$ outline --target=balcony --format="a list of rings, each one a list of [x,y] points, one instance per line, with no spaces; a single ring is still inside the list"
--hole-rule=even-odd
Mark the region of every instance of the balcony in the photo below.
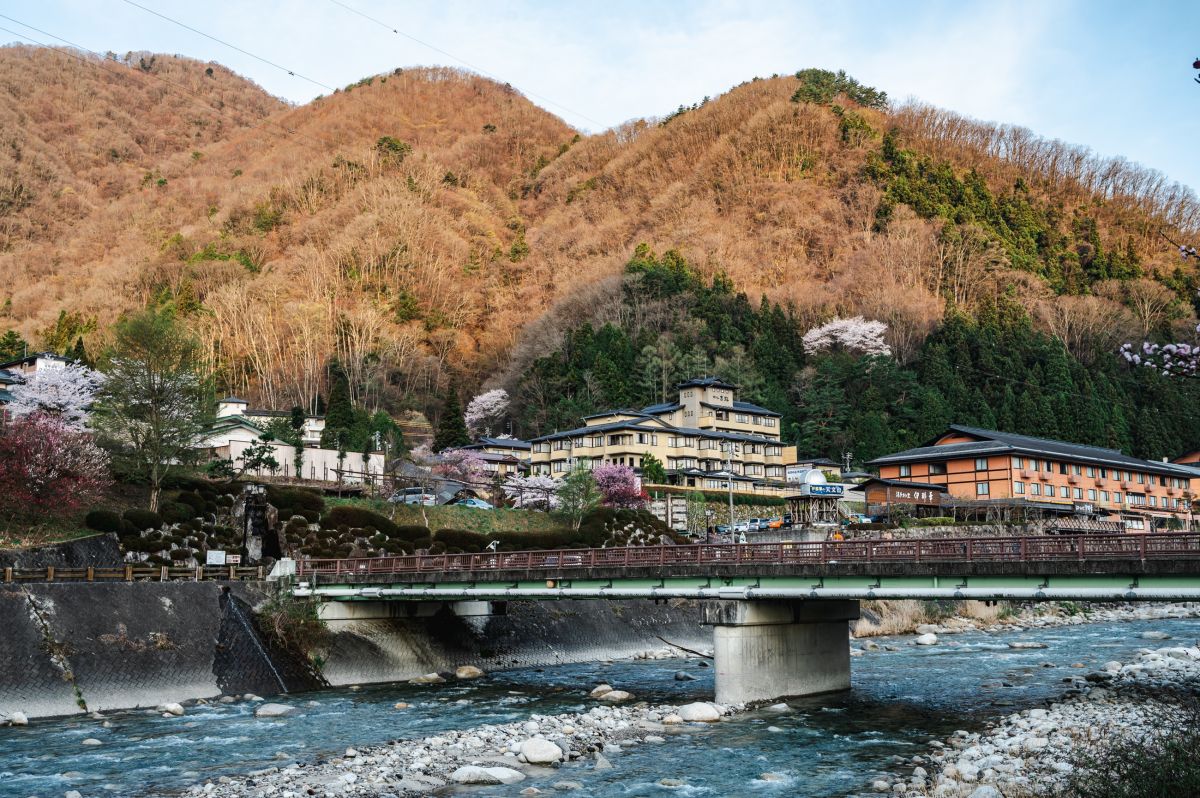
[[[1072,474],[1068,476],[1068,483],[1072,485],[1078,485],[1080,482],[1080,476]]]
[[[1033,478],[1033,472],[1027,469],[1024,469],[1019,472],[1021,479],[1028,480]]]

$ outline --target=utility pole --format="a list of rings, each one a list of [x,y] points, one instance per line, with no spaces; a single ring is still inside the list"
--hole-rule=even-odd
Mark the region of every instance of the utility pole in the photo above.
[[[728,441],[724,445],[727,455],[727,476],[729,511],[729,525],[731,541],[736,542],[738,541],[737,533],[735,529],[733,487],[733,479],[732,460],[737,448],[736,444],[732,441]]]

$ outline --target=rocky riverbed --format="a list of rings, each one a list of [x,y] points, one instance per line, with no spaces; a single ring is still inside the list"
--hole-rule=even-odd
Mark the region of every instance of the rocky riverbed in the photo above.
[[[906,769],[871,780],[868,793],[943,798],[999,798],[1016,795],[1053,795],[1081,763],[1118,737],[1145,738],[1172,732],[1171,718],[1177,716],[1182,698],[1200,692],[1200,644],[1140,649],[1130,661],[1109,660],[1100,670],[1067,676],[1062,681],[1069,686],[1061,699],[1005,716],[981,732],[958,731],[944,741],[931,741],[929,753],[911,758]],[[1170,637],[1162,632],[1148,631],[1141,636],[1148,641],[1161,641]]]
[[[550,787],[556,792],[584,790],[583,783],[571,777],[578,773],[612,769],[608,757],[632,746],[664,744],[667,737],[698,724],[715,723],[746,707],[728,707],[709,702],[693,702],[679,706],[636,703],[633,694],[602,683],[587,695],[597,704],[584,712],[545,716],[536,714],[523,722],[449,731],[420,739],[399,741],[360,750],[348,748],[343,756],[316,763],[291,763],[254,772],[243,777],[226,777],[193,786],[188,793],[219,798],[338,796],[427,796],[433,791],[453,785],[518,785],[532,775],[543,775],[553,768],[561,769],[563,777]],[[520,795],[538,795],[542,790],[530,786],[519,790]],[[667,777],[660,781],[663,787],[680,786]],[[770,710],[782,713],[792,711],[781,703]]]

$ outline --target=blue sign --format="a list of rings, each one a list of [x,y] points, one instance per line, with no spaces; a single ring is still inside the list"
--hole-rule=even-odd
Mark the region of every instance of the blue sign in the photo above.
[[[808,490],[804,491],[809,495],[838,496],[843,496],[843,486],[838,484],[812,484],[803,486]]]

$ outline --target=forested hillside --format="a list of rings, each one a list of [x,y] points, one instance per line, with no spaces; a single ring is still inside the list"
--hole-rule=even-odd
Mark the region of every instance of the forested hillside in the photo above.
[[[507,86],[451,69],[405,69],[369,78],[302,107],[288,107],[216,65],[138,54],[97,63],[29,48],[0,48],[0,89],[20,102],[5,104],[0,179],[0,323],[39,347],[101,349],[119,313],[146,304],[170,305],[202,334],[222,387],[270,406],[313,405],[328,388],[330,363],[341,363],[355,401],[370,409],[438,411],[444,391],[501,383],[513,391],[516,429],[527,435],[574,424],[580,412],[659,399],[676,377],[712,370],[746,385],[748,395],[785,412],[785,430],[812,453],[869,455],[918,441],[950,420],[1115,445],[1157,457],[1196,442],[1196,389],[1129,372],[1113,354],[1124,341],[1179,336],[1195,325],[1196,260],[1181,260],[1166,239],[1195,241],[1200,215],[1195,195],[1152,171],[1014,128],[980,123],[922,105],[889,105],[883,95],[842,75],[817,70],[752,80],[711,101],[584,137]],[[886,323],[889,357],[804,352],[802,335],[833,316],[861,316]]]

